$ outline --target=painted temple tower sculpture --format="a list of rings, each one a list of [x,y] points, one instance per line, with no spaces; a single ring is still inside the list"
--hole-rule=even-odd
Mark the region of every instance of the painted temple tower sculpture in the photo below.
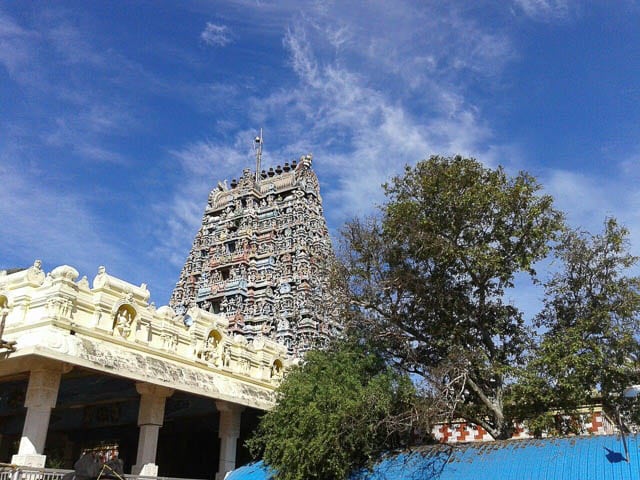
[[[312,155],[302,156],[299,161],[260,171],[260,151],[257,152],[256,172],[246,168],[239,180],[232,180],[227,188],[226,181],[210,192],[201,225],[169,303],[178,314],[196,305],[208,312],[225,314],[229,321],[229,333],[244,336],[249,343],[259,336],[269,337],[286,346],[290,355],[297,356],[309,349],[321,345],[341,330],[329,290],[328,271],[333,252],[323,212],[318,180],[312,169]]]

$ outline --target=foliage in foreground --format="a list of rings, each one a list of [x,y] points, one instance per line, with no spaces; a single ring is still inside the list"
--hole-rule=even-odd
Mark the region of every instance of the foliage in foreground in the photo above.
[[[408,445],[413,430],[415,390],[409,378],[390,369],[378,355],[353,342],[335,343],[329,350],[308,352],[302,365],[293,369],[286,377],[278,390],[279,401],[274,409],[264,415],[256,433],[247,443],[254,456],[260,457],[277,472],[277,478],[283,480],[300,480],[307,479],[330,480],[345,479],[354,470],[372,465],[383,451]]]

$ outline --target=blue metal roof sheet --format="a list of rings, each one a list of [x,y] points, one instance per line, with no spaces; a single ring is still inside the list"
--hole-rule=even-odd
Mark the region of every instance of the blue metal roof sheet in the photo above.
[[[266,467],[262,461],[243,466],[231,472],[225,478],[225,480],[270,480],[271,476],[268,472],[268,467]]]
[[[640,480],[639,436],[633,435],[627,438],[630,462],[626,462],[622,439],[618,436],[601,436],[499,441],[495,442],[427,446],[413,452],[389,456],[377,464],[372,472],[361,472],[352,476],[352,480],[475,480],[479,479],[518,480]],[[226,480],[272,480],[262,461],[236,470],[228,476]]]

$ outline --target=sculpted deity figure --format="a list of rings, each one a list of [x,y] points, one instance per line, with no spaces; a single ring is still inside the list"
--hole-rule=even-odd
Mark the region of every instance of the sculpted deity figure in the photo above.
[[[278,322],[277,329],[280,332],[284,331],[289,330],[290,326],[289,323],[286,318],[282,317],[281,317]]]
[[[226,313],[229,305],[229,301],[228,301],[227,297],[224,297],[222,301],[220,306],[221,308],[221,312],[222,312]]]
[[[115,328],[123,338],[128,338],[131,332],[131,328],[133,320],[133,315],[129,309],[123,306],[118,309],[116,314],[115,323]]]
[[[229,367],[230,365],[231,357],[230,353],[229,348],[225,348],[223,354],[223,366],[225,367]]]
[[[261,334],[265,336],[269,336],[269,335],[273,329],[273,326],[270,324],[265,322],[262,326],[261,330]]]
[[[218,338],[216,336],[214,332],[211,332],[207,338],[204,344],[203,352],[203,356],[204,360],[213,364],[219,366]]]
[[[282,375],[282,369],[281,364],[277,361],[272,364],[270,373],[271,378],[280,378]]]

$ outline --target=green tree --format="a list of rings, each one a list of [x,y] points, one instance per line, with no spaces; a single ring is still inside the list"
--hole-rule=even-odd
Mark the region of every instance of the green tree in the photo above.
[[[638,258],[628,252],[628,231],[613,219],[607,219],[602,234],[592,235],[569,229],[563,236],[556,249],[556,256],[563,264],[545,285],[544,309],[536,318],[536,325],[543,330],[541,341],[534,351],[525,375],[514,390],[517,394],[513,402],[525,415],[538,414],[537,425],[550,429],[548,412],[558,409],[568,413],[575,412],[578,408],[598,402],[611,411],[624,404],[622,393],[625,387],[639,383],[640,376],[634,361],[640,353],[637,335],[640,327],[640,278],[627,275],[628,269],[636,265]],[[579,428],[578,424],[558,425],[568,430]]]
[[[432,157],[412,167],[407,166],[403,175],[394,178],[384,186],[387,200],[381,209],[381,219],[353,220],[343,230],[342,266],[336,270],[336,279],[348,294],[343,303],[349,304],[350,327],[385,350],[388,360],[426,379],[429,393],[436,394],[448,416],[465,418],[482,426],[495,438],[511,437],[512,422],[505,412],[505,394],[517,368],[521,367],[531,336],[518,309],[504,300],[505,290],[513,286],[515,275],[521,272],[534,275],[533,264],[546,256],[562,225],[562,215],[553,208],[551,196],[540,194],[540,186],[533,177],[523,172],[511,178],[502,168],[488,169],[474,159]]]
[[[345,479],[353,470],[372,465],[383,451],[408,445],[415,427],[415,389],[409,378],[391,370],[377,354],[354,342],[340,341],[323,351],[308,352],[302,365],[293,369],[284,379],[277,392],[278,401],[276,407],[263,416],[256,433],[247,443],[255,457],[260,457],[277,472],[277,478],[285,480],[322,479],[328,480]]]

